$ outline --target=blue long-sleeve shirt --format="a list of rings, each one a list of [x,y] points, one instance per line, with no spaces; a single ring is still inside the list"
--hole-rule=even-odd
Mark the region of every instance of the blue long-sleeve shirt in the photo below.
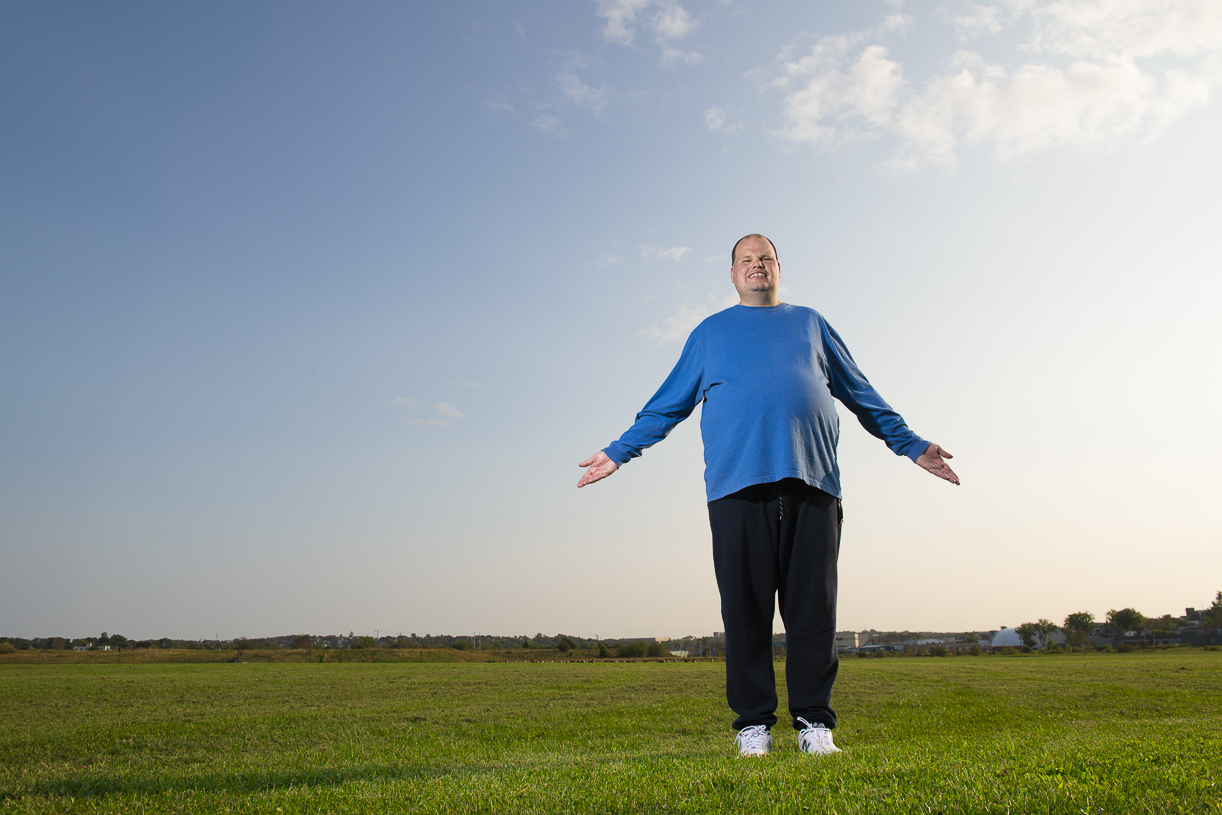
[[[735,306],[706,318],[691,334],[673,371],[638,415],[632,427],[603,451],[620,466],[661,440],[703,400],[701,428],[705,452],[707,497],[710,502],[749,486],[793,477],[839,498],[841,489],[836,453],[840,427],[833,397],[848,406],[869,433],[885,441],[892,451],[915,460],[928,444],[913,433],[862,374],[839,336],[815,310],[784,304],[773,307]]]

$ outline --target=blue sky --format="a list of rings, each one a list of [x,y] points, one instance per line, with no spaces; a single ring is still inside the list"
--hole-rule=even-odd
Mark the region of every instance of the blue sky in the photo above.
[[[741,234],[761,230],[777,242],[786,301],[816,307],[842,334],[864,371],[917,432],[954,452],[961,489],[931,479],[845,418],[840,446],[847,516],[841,558],[840,628],[969,630],[1133,605],[1151,616],[1207,604],[1222,585],[1222,524],[1213,508],[1219,488],[1218,385],[1222,161],[1222,10],[1209,0],[1094,0],[823,4],[621,0],[470,3],[0,3],[0,632],[20,636],[235,637],[299,632],[565,633],[602,637],[703,634],[721,629],[709,551],[697,420],[605,482],[577,492],[578,462],[618,436],[661,382],[698,319],[732,302],[728,250]]]

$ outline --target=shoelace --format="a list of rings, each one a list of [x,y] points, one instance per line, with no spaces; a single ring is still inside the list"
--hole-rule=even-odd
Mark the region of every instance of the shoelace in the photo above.
[[[834,747],[830,742],[830,731],[822,724],[812,724],[799,716],[796,720],[805,726],[799,733],[799,746],[803,751],[807,751],[812,742],[824,750]]]
[[[763,725],[748,726],[739,731],[737,738],[741,750],[766,748],[769,735],[767,727]]]

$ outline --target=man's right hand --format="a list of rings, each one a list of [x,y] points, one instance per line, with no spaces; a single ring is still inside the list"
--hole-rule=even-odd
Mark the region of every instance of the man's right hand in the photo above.
[[[577,466],[588,468],[576,485],[580,488],[603,479],[612,474],[619,468],[604,452],[600,451],[581,463]]]
[[[944,460],[954,458],[951,454],[935,443],[929,443],[925,451],[915,460],[916,464],[931,473],[957,486],[961,483],[959,478]]]

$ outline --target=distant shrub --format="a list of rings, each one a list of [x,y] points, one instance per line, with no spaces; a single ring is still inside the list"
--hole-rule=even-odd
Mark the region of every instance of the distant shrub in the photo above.
[[[243,637],[233,640],[232,645],[235,650],[270,650],[272,646],[264,642],[256,640],[252,640]],[[131,648],[134,644],[123,643]]]
[[[944,645],[939,644],[930,648],[930,656],[943,657],[947,656],[947,650]]]
[[[1123,643],[1115,649],[1117,653],[1132,653],[1136,651],[1136,647],[1132,644],[1128,643]]]
[[[465,651],[471,649],[471,642],[462,638],[451,641],[450,647],[456,650]]]
[[[1020,649],[1022,653],[1027,654],[1033,653],[1032,647],[1028,645],[1025,645]]]
[[[869,653],[864,651],[857,651],[855,655],[858,658],[869,658]]]
[[[639,642],[629,642],[620,644],[617,649],[617,656],[621,658],[636,658],[645,656],[645,647],[643,643]]]
[[[1001,648],[1000,654],[1008,656],[1013,655],[1018,652],[1016,650],[1013,646],[1005,646]]]
[[[610,658],[610,652],[606,645],[607,644],[600,644],[598,654],[599,658]]]
[[[646,653],[648,657],[660,657],[667,656],[669,653],[663,643],[657,642],[652,642],[647,646]]]
[[[982,650],[979,645],[974,644],[966,651],[972,656],[978,656],[982,654]]]
[[[0,654],[6,654],[15,652],[18,649],[10,642],[4,641],[6,642],[0,642]]]

